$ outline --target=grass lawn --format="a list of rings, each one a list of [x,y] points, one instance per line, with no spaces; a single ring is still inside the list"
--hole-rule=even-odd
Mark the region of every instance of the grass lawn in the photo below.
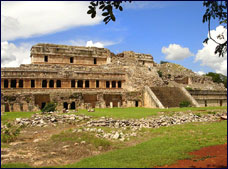
[[[227,121],[222,121],[220,122],[190,123],[181,125],[176,125],[167,127],[163,127],[151,129],[145,129],[144,138],[146,137],[146,141],[143,142],[134,146],[127,146],[127,143],[125,148],[120,148],[103,154],[82,159],[82,160],[76,163],[70,164],[63,166],[52,166],[55,168],[150,168],[174,163],[178,160],[192,157],[187,153],[192,151],[197,150],[203,147],[220,144],[223,144],[227,142]],[[19,168],[25,168],[30,166],[24,164],[5,164],[0,166],[3,168],[8,168],[12,167]],[[75,138],[67,138],[71,135],[65,135],[63,139],[62,134],[68,134],[66,133],[61,134],[51,138],[55,140],[56,138],[61,136],[62,141],[67,141]],[[133,138],[136,139],[141,139],[139,138]]]
[[[17,118],[28,118],[32,116],[33,114],[38,113],[40,112],[4,112],[1,116],[1,123],[6,123],[4,122],[15,120]]]
[[[150,137],[148,141],[142,143],[135,146],[129,147],[122,149],[116,150],[100,155],[84,159],[74,164],[70,164],[65,166],[57,166],[55,167],[76,168],[138,168],[136,167],[144,168],[160,166],[173,163],[177,160],[191,157],[187,152],[193,151],[201,148],[202,147],[219,144],[223,144],[227,142],[227,121],[221,121],[223,122],[204,123],[192,123],[181,125],[177,125],[169,127],[163,127],[156,129],[149,129],[147,135],[149,137]]]
[[[198,111],[222,109],[227,109],[227,106],[223,106],[225,107],[195,107],[177,108],[162,109],[154,108],[144,108],[140,107],[134,108],[136,107],[126,108],[103,108],[95,109],[95,112],[88,112],[87,110],[83,109],[84,110],[79,110],[79,112],[74,114],[82,114],[91,116],[96,117],[103,117],[101,116],[116,118],[128,118],[126,119],[135,118],[143,118],[151,116],[159,115],[158,111],[159,112],[173,112],[182,111],[182,112],[191,110],[192,111]]]

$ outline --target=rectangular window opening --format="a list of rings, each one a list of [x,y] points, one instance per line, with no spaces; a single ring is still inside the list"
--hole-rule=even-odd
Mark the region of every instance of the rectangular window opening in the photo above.
[[[99,80],[96,80],[96,88],[99,88]]]
[[[31,88],[34,88],[35,86],[35,80],[31,80]]]
[[[70,57],[70,63],[73,63],[74,62],[74,58],[72,57]]]
[[[48,56],[44,56],[44,62],[48,62]]]

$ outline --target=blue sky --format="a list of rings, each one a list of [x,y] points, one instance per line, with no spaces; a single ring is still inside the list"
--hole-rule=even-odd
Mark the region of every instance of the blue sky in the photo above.
[[[111,22],[106,25],[102,22],[102,18],[99,16],[93,20],[86,14],[88,4],[83,4],[78,11],[77,8],[78,4],[74,4],[76,9],[69,9],[68,4],[61,4],[61,7],[58,7],[59,13],[64,15],[64,19],[55,15],[50,17],[50,21],[46,16],[50,16],[50,13],[45,14],[45,11],[40,4],[40,13],[44,13],[39,17],[34,11],[26,11],[27,7],[22,11],[15,11],[13,7],[20,5],[23,7],[27,4],[3,4],[1,17],[2,19],[2,35],[7,35],[1,39],[2,45],[2,62],[2,66],[13,66],[20,63],[28,63],[29,58],[24,61],[17,61],[17,52],[8,54],[10,49],[15,50],[20,49],[19,55],[28,55],[28,51],[23,53],[23,50],[28,50],[28,48],[37,43],[52,43],[85,46],[89,40],[94,44],[98,43],[116,53],[131,50],[140,53],[144,53],[151,54],[154,58],[155,62],[160,63],[160,61],[168,61],[182,65],[196,72],[202,73],[206,73],[210,71],[226,74],[227,66],[227,56],[220,58],[212,53],[215,46],[211,41],[206,47],[202,43],[207,36],[208,32],[207,24],[202,23],[202,18],[205,11],[202,1],[185,1],[181,2],[175,1],[156,1],[139,2],[125,3],[123,12],[115,11],[116,18],[116,22]],[[226,30],[216,22],[212,22],[211,29],[214,34]],[[11,28],[15,23],[22,27],[21,31],[13,32],[8,31],[6,28]],[[20,20],[20,15],[26,17],[27,22]],[[40,24],[47,24],[47,28],[40,27]],[[39,9],[38,5],[29,4],[33,7]],[[34,22],[33,19],[37,19],[39,23]],[[9,60],[13,63],[9,65]],[[6,12],[7,10],[14,12]],[[83,3],[81,2],[73,2],[76,3]]]

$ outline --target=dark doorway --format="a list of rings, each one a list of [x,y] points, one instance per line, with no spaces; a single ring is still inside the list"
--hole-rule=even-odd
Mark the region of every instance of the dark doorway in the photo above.
[[[19,80],[19,88],[23,88],[23,80]]]
[[[99,80],[96,80],[96,88],[99,88]]]
[[[66,102],[63,103],[63,108],[67,110],[68,108],[68,103]]]
[[[94,64],[97,64],[97,60],[98,59],[94,58]]]
[[[42,102],[41,106],[41,110],[42,109],[45,107],[46,103],[47,102]]]
[[[34,88],[35,86],[35,80],[31,80],[31,88]]]
[[[86,80],[85,83],[85,88],[89,88],[90,87],[89,80]]]
[[[71,87],[74,88],[75,88],[75,80],[71,80]]]
[[[72,57],[70,57],[70,63],[73,63],[74,62],[74,58]]]
[[[116,81],[112,81],[112,88],[116,88]]]
[[[138,101],[135,101],[135,107],[138,107]]]
[[[47,88],[47,80],[43,80],[42,83],[42,88]]]
[[[8,80],[5,79],[4,82],[4,88],[8,88]]]
[[[48,62],[48,56],[44,56],[44,62]]]
[[[223,101],[221,99],[220,102],[220,107],[223,105]]]
[[[10,111],[9,108],[9,104],[5,104],[5,112],[9,112]]]
[[[11,80],[11,88],[16,88],[16,80]]]
[[[72,102],[70,106],[70,109],[76,109],[75,102]]]
[[[205,100],[205,107],[207,107],[207,100]]]
[[[49,83],[49,87],[52,88],[54,87],[54,80],[50,80]]]
[[[57,80],[57,88],[61,88],[61,80]]]
[[[121,81],[118,81],[118,88],[121,88],[122,86]]]
[[[106,81],[106,88],[110,88],[110,82],[108,81]]]
[[[78,86],[76,87],[81,88],[83,87],[83,81],[82,80],[78,80]]]

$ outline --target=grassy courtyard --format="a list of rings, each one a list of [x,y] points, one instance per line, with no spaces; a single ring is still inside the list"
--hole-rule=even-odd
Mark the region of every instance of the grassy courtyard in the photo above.
[[[75,133],[69,128],[63,130],[61,127],[54,127],[52,130],[54,131],[48,140],[45,140],[38,144],[38,149],[44,149],[46,153],[51,154],[49,153],[66,145],[74,147],[74,143],[84,140],[87,142],[84,146],[72,149],[72,148],[67,152],[58,151],[61,153],[61,157],[68,155],[71,160],[75,158],[76,162],[70,162],[64,165],[48,165],[49,168],[55,167],[56,168],[99,168],[148,168],[170,164],[174,163],[178,160],[183,159],[189,159],[193,157],[187,153],[207,146],[227,143],[227,121],[218,121],[216,122],[196,122],[157,128],[142,129],[136,137],[124,142],[99,139],[92,134],[84,133]],[[82,114],[91,116],[95,118],[105,116],[120,119],[143,118],[160,115],[160,112],[164,112],[168,114],[172,114],[172,112],[187,112],[190,110],[194,113],[212,113],[222,109],[222,110],[226,111],[227,107],[203,107],[201,108],[182,108],[160,109],[138,108],[118,108],[96,109],[95,112],[89,112],[86,110],[79,110],[76,114]],[[33,114],[38,112],[25,112],[21,113],[5,112],[1,117],[1,122],[13,121],[16,118],[29,118]],[[78,160],[73,151],[82,150],[90,147],[93,151],[98,149],[101,145],[104,149],[97,155],[85,155]],[[3,168],[23,168],[34,167],[31,163],[21,162],[17,162],[13,163],[7,163],[0,166]],[[10,147],[10,145],[4,145],[4,147]],[[36,131],[45,130],[40,128]],[[36,144],[32,143],[31,148]],[[22,141],[24,139],[21,135]],[[48,158],[50,155],[44,157]],[[35,128],[32,133],[37,129]],[[24,130],[30,130],[25,128]]]

